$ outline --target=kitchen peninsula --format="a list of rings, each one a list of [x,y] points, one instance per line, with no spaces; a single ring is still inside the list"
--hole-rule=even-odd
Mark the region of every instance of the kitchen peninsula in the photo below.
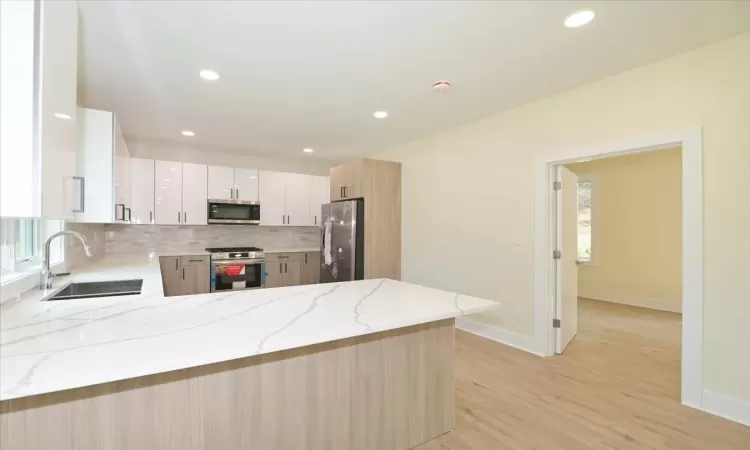
[[[454,317],[499,307],[495,302],[387,279],[380,279],[164,298],[159,277],[158,255],[100,260],[94,268],[78,271],[72,279],[144,279],[141,295],[45,302],[35,292],[3,304],[0,313],[0,450],[158,449],[407,449],[451,430],[454,425],[453,365]]]

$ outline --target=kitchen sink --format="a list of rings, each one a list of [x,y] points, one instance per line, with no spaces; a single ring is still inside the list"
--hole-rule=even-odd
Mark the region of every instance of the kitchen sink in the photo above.
[[[103,281],[95,282],[88,282],[72,283],[47,299],[47,301],[65,300],[74,299],[100,297],[135,295],[140,294],[143,282],[142,278],[132,280]]]

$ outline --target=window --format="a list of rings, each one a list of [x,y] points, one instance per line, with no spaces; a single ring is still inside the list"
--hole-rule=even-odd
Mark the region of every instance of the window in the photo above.
[[[30,273],[40,270],[43,257],[43,245],[48,237],[64,228],[64,222],[57,220],[10,219],[1,219],[0,224],[0,285]],[[50,246],[50,260],[52,264],[63,262],[63,239],[58,239]]]
[[[584,180],[578,182],[578,197],[577,232],[577,260],[584,262],[591,262],[593,259],[593,252],[592,225],[593,221],[592,208],[593,204],[592,199],[593,181],[589,180]]]
[[[16,264],[20,264],[32,262],[37,255],[38,243],[38,221],[29,219],[14,220],[14,232],[15,236],[14,241],[14,256]]]

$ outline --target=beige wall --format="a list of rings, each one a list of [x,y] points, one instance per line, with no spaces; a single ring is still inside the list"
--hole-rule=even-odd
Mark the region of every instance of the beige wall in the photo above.
[[[750,402],[750,358],[746,347],[750,339],[750,282],[747,259],[750,254],[750,203],[746,194],[750,170],[750,34],[746,34],[497,114],[490,117],[378,153],[375,157],[403,162],[403,280],[499,300],[505,305],[495,318],[503,329],[527,335],[533,334],[533,219],[534,163],[539,156],[558,156],[561,149],[590,146],[689,128],[704,127],[704,388]]]
[[[624,303],[681,311],[682,230],[681,183],[681,148],[677,148],[566,165],[580,178],[592,181],[593,262],[578,267],[578,296]]]
[[[221,149],[188,146],[177,143],[134,139],[130,138],[126,140],[131,156],[140,158],[234,167],[246,168],[317,175],[329,175],[329,168],[339,163],[312,156],[308,157],[296,157],[244,154],[231,152]]]

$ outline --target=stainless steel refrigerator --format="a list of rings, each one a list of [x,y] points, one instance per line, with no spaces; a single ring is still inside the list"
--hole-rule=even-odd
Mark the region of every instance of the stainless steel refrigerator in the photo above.
[[[321,222],[322,229],[321,250],[321,267],[320,282],[324,283],[345,281],[360,280],[364,279],[364,199],[358,199],[335,202],[322,205]]]

